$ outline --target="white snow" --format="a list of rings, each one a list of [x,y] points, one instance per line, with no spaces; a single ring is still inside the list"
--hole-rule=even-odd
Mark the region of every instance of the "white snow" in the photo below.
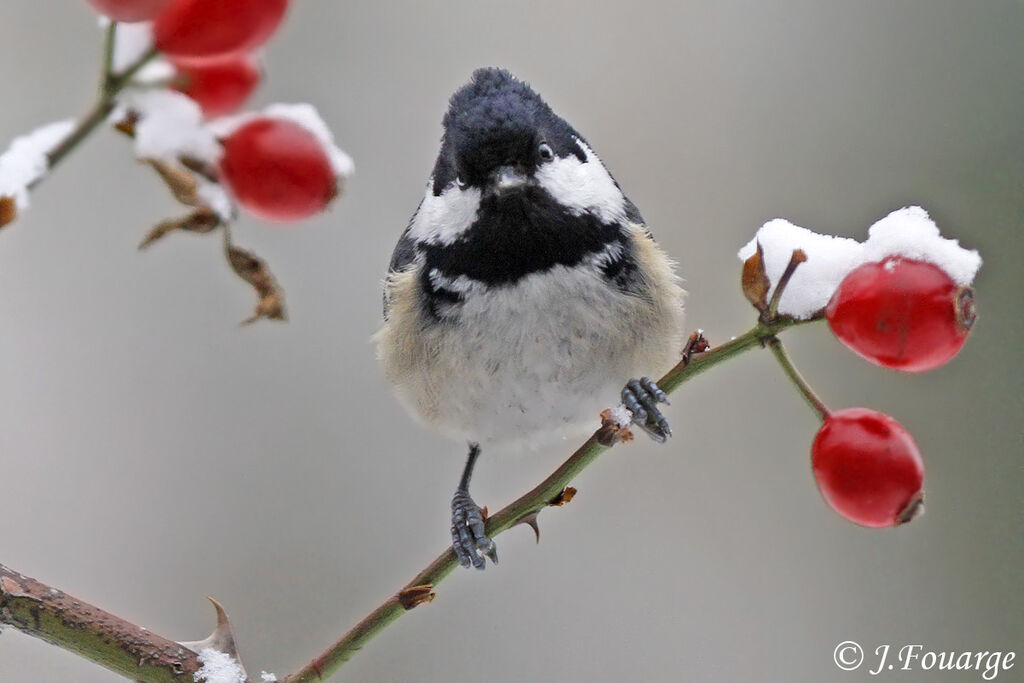
[[[152,46],[153,40],[152,22],[138,22],[134,23],[119,23],[115,32],[114,48],[112,56],[112,68],[115,74],[122,72],[145,55]],[[134,76],[133,81],[141,83],[150,83],[171,78],[175,72],[174,67],[166,60],[158,57],[153,59]],[[101,17],[100,26],[105,29],[109,23],[108,19]]]
[[[265,671],[261,671],[261,679],[263,683],[274,683],[278,681],[278,679],[276,675],[272,673],[269,673]]]
[[[236,209],[234,201],[223,185],[219,183],[215,183],[197,175],[196,179],[197,183],[196,194],[199,200],[216,214],[223,222],[232,222],[236,216]]]
[[[775,219],[763,225],[752,240],[739,251],[738,256],[743,262],[755,253],[759,242],[764,254],[765,273],[772,284],[767,296],[769,301],[795,249],[803,249],[808,260],[797,267],[779,302],[779,313],[802,319],[811,318],[826,306],[839,284],[848,273],[863,263],[879,262],[888,257],[895,256],[933,263],[947,272],[954,281],[961,285],[969,285],[982,262],[978,252],[960,247],[958,241],[941,237],[939,229],[921,207],[907,207],[893,212],[870,227],[868,239],[864,243],[851,239],[818,234],[782,219]]]
[[[28,186],[44,177],[49,167],[47,154],[72,132],[75,125],[74,120],[66,120],[45,125],[13,140],[9,148],[0,157],[0,197],[12,197],[18,210],[23,210],[29,206]]]
[[[221,148],[212,130],[203,124],[202,112],[198,104],[188,97],[178,92],[164,89],[143,88],[125,91],[120,99],[122,106],[114,115],[115,121],[123,117],[126,109],[133,111],[140,117],[135,127],[135,149],[137,157],[172,161],[182,156],[191,156],[212,165],[216,163],[221,153]]]
[[[286,120],[299,124],[312,133],[323,146],[335,173],[342,178],[349,178],[355,171],[354,162],[351,157],[337,146],[332,133],[313,105],[306,103],[289,104],[275,103],[265,108],[262,113],[248,112],[220,118],[210,122],[210,127],[218,137],[226,137],[239,127],[261,116]]]
[[[893,212],[870,227],[868,240],[864,244],[864,262],[878,262],[889,256],[900,256],[904,258],[929,262],[941,267],[959,286],[970,286],[983,260],[977,251],[964,249],[957,240],[942,237],[938,228],[923,208],[914,206]]]
[[[246,683],[246,673],[238,661],[230,655],[212,648],[205,648],[199,653],[198,658],[203,665],[200,669],[193,674],[194,681],[209,683]]]
[[[630,426],[633,416],[633,414],[624,404],[620,403],[610,409],[610,417],[619,428],[626,428]]]

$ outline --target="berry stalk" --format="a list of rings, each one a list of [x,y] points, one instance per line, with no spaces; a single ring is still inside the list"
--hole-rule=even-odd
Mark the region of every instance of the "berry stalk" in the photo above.
[[[801,395],[816,413],[822,421],[827,420],[831,414],[828,408],[802,376],[794,365],[779,339],[774,335],[767,339],[766,343],[786,375],[795,386]]]

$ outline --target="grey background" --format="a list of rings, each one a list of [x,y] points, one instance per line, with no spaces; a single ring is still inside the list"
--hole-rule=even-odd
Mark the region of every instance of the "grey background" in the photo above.
[[[750,327],[754,316],[738,292],[736,251],[763,221],[780,215],[812,229],[863,238],[869,224],[901,205],[922,204],[945,230],[985,256],[977,286],[981,320],[960,357],[935,372],[909,377],[868,366],[840,347],[823,326],[786,335],[797,362],[832,406],[866,405],[895,415],[914,435],[927,461],[928,515],[906,528],[874,532],[846,523],[822,504],[810,474],[808,452],[816,422],[766,354],[754,352],[688,385],[670,408],[677,435],[666,448],[640,441],[613,451],[575,482],[581,493],[569,507],[543,514],[540,546],[525,527],[500,537],[502,564],[482,574],[461,572],[440,586],[437,600],[390,627],[342,670],[338,681],[867,681],[868,673],[843,674],[831,663],[834,645],[850,638],[868,647],[919,643],[932,650],[1016,650],[1018,665],[998,680],[1023,680],[1021,352],[1024,2],[1008,1],[714,2],[307,2],[298,2],[268,53],[269,78],[254,103],[313,101],[357,163],[349,194],[328,215],[287,230],[243,218],[236,238],[267,257],[288,294],[291,323],[236,327],[252,306],[250,291],[225,268],[214,237],[173,236],[142,255],[133,248],[148,226],[178,210],[152,175],[132,161],[128,143],[104,131],[94,137],[34,193],[32,211],[0,235],[0,561],[178,640],[201,638],[213,624],[205,594],[228,606],[249,671],[292,672],[419,570],[446,543],[446,507],[463,459],[463,447],[419,429],[401,412],[377,370],[369,338],[378,323],[381,278],[393,244],[417,202],[434,157],[446,98],[477,65],[504,64],[528,80],[588,138],[630,194],[687,279],[690,324],[719,342]],[[85,2],[0,3],[0,136],[7,138],[83,109],[94,93],[99,35]],[[100,683],[112,674],[9,629],[0,636],[0,681]],[[474,494],[493,510],[544,477],[575,444],[529,456],[481,462]],[[876,680],[974,681],[980,674],[897,672]]]

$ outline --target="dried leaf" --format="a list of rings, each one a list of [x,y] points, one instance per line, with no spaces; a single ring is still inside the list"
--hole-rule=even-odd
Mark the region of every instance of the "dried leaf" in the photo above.
[[[549,506],[562,506],[570,502],[575,496],[578,490],[573,487],[567,485],[558,495],[555,499],[548,503]]]
[[[226,251],[229,264],[236,274],[251,285],[255,289],[259,300],[253,315],[242,323],[249,324],[263,318],[278,320],[286,320],[283,294],[264,261],[250,252],[228,243]]]
[[[148,232],[139,245],[140,250],[147,247],[170,232],[181,230],[203,234],[211,232],[222,224],[220,218],[214,213],[207,209],[200,209],[184,217],[166,220],[161,222]]]
[[[756,253],[744,262],[741,279],[742,289],[745,296],[757,309],[763,313],[767,311],[767,293],[772,285],[765,272],[762,246],[758,241]]]
[[[436,595],[433,591],[433,584],[424,584],[406,588],[399,592],[397,596],[399,602],[405,610],[410,610],[421,604],[433,601]]]
[[[9,196],[0,196],[0,227],[5,226],[14,221],[17,216],[17,209],[15,199]]]
[[[198,184],[193,173],[186,168],[157,159],[146,159],[143,161],[153,167],[167,185],[176,199],[183,204],[194,207],[198,207],[202,204],[197,195]]]
[[[128,112],[124,119],[114,124],[114,128],[129,137],[134,137],[135,133],[135,127],[138,121],[138,115],[134,112]]]
[[[632,441],[634,437],[628,426],[624,427],[620,426],[612,414],[612,409],[605,409],[600,413],[601,425],[597,433],[597,440],[601,445],[609,447],[621,441],[626,442]]]

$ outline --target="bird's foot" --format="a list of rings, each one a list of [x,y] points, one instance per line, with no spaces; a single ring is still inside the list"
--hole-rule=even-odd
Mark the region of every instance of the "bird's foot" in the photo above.
[[[483,511],[471,498],[467,490],[458,489],[453,497],[451,505],[452,513],[452,522],[451,531],[453,548],[461,565],[467,568],[471,566],[479,570],[485,569],[487,557],[496,565],[498,561],[496,545],[485,533]]]
[[[631,379],[626,385],[621,394],[622,403],[633,415],[633,422],[646,432],[652,439],[660,443],[665,442],[672,432],[668,422],[658,407],[659,403],[669,404],[667,396],[653,380],[647,377],[643,377],[639,379]]]

